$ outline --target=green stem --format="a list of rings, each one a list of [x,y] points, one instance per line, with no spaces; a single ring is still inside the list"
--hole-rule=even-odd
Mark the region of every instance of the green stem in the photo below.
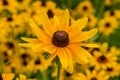
[[[99,13],[97,17],[98,19],[98,22],[102,16],[104,9],[105,5],[105,1],[102,1],[101,7]]]
[[[1,67],[0,72],[2,73],[4,69],[2,63],[2,59],[0,57],[0,65]]]
[[[61,65],[58,57],[57,56],[56,61],[58,65],[58,68],[56,80],[59,80],[60,76],[60,71]]]

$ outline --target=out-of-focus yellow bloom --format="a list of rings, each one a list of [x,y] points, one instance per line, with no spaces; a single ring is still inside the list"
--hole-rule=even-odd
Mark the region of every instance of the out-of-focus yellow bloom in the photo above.
[[[8,10],[13,13],[16,13],[17,11],[16,7],[17,9],[17,1],[15,0],[0,0],[0,11],[7,10]]]
[[[95,27],[95,26],[97,22],[97,18],[92,14],[87,16],[88,18],[88,26],[91,28]]]
[[[94,12],[92,11],[94,10],[91,2],[89,1],[84,1],[80,3],[79,4],[77,7],[77,9],[78,13],[84,16],[88,15]]]
[[[116,65],[111,65],[105,68],[104,70],[106,74],[112,76],[110,77],[118,76],[120,73],[120,64],[114,64]]]
[[[103,72],[105,71],[101,71],[99,72],[95,70],[94,69],[91,73],[91,71],[87,69],[86,71],[85,69],[85,74],[80,72],[79,73],[75,73],[69,76],[68,79],[65,80],[108,80],[109,78],[110,77]]]
[[[109,65],[114,65],[118,62],[116,62],[117,60],[117,56],[112,54],[110,51],[106,51],[108,52],[104,51],[105,52],[100,51],[94,51],[93,53],[93,57],[94,57],[92,61],[90,61],[90,64],[93,66],[95,66],[95,69],[99,70],[100,69],[106,69],[104,68],[111,66]]]
[[[5,80],[13,80],[13,79],[15,75],[12,73],[3,73],[2,75],[2,79]]]
[[[101,31],[103,35],[108,36],[112,33],[114,33],[115,30],[118,26],[117,20],[114,18],[105,18],[101,20],[100,21],[98,25],[100,33]]]
[[[108,6],[110,6],[116,1],[114,0],[105,0],[105,4]]]
[[[107,11],[104,13],[104,17],[110,17],[118,19],[120,19],[120,10],[110,10],[112,11]]]
[[[66,9],[63,15],[62,16],[59,20],[57,16],[54,16],[54,21],[52,24],[48,18],[47,14],[41,11],[40,18],[42,22],[42,27],[43,25],[44,30],[40,29],[34,22],[33,20],[30,21],[30,25],[34,33],[38,38],[33,38],[35,39],[29,38],[21,38],[24,40],[30,43],[25,43],[21,44],[21,46],[28,47],[32,47],[42,49],[45,51],[50,53],[50,57],[49,58],[46,62],[47,65],[49,65],[52,60],[57,56],[58,56],[62,65],[62,67],[70,73],[73,73],[73,61],[75,61],[79,63],[86,63],[89,61],[86,59],[91,58],[91,56],[87,51],[80,47],[81,46],[87,46],[96,47],[99,45],[83,43],[81,41],[87,40],[88,39],[92,37],[97,33],[97,29],[93,29],[89,31],[82,32],[82,30],[85,26],[87,23],[87,18],[80,19],[76,21],[72,24],[71,23],[71,27],[69,27],[69,11],[67,10]]]

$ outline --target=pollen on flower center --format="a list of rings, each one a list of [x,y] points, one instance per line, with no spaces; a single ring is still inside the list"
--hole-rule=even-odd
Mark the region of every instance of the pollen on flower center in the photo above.
[[[56,31],[53,35],[52,42],[55,46],[60,47],[66,47],[69,43],[69,38],[68,34],[64,31]]]

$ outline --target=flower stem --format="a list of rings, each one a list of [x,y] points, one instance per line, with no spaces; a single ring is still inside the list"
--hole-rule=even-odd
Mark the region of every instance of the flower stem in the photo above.
[[[56,61],[58,65],[57,64],[58,68],[56,80],[59,80],[60,78],[60,71],[61,65],[58,57],[57,56]]]
[[[2,59],[0,57],[0,65],[1,67],[0,72],[2,73],[4,69],[2,63]]]
[[[105,1],[102,1],[101,5],[98,16],[96,17],[98,17],[98,21],[99,21],[103,14],[104,9],[105,5]]]

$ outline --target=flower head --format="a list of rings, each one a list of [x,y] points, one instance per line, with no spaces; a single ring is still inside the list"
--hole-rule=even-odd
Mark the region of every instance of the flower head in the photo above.
[[[69,72],[70,73],[74,72],[73,71],[73,61],[80,63],[86,63],[88,62],[88,58],[91,58],[91,56],[86,50],[82,48],[82,46],[93,47],[97,47],[97,45],[93,44],[87,44],[82,41],[84,41],[92,37],[97,33],[97,29],[93,29],[89,31],[84,31],[83,33],[82,29],[86,26],[88,19],[86,18],[80,19],[71,24],[71,26],[69,26],[69,11],[67,10],[65,10],[64,14],[59,19],[56,15],[55,17],[54,15],[53,22],[50,21],[47,15],[47,14],[42,11],[40,13],[41,24],[43,29],[39,28],[32,19],[31,21],[30,19],[30,25],[33,32],[33,33],[38,37],[34,39],[26,38],[21,38],[24,40],[30,43],[20,44],[25,47],[30,47],[35,49],[36,47],[36,50],[40,50],[41,49],[45,51],[46,52],[50,53],[50,56],[46,63],[46,64],[50,64],[51,60],[52,61],[57,55],[63,68]]]

